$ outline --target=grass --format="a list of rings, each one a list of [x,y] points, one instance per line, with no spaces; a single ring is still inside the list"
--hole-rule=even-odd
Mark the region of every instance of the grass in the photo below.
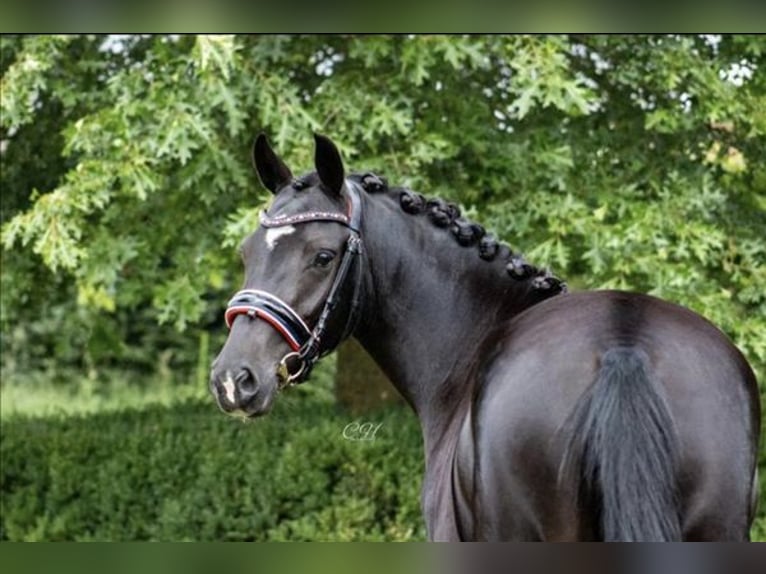
[[[214,401],[208,390],[207,381],[192,377],[179,380],[169,376],[149,377],[123,371],[114,371],[92,376],[77,372],[72,372],[66,376],[43,373],[22,374],[18,373],[3,374],[0,386],[0,418],[8,420],[18,416],[33,417],[51,417],[96,414],[106,412],[114,412],[126,409],[141,409],[152,406],[172,406],[192,401]],[[313,396],[329,402],[334,400],[332,389],[335,369],[335,356],[331,355],[316,367],[310,383],[292,389],[281,398],[289,401],[291,396]]]
[[[79,385],[66,385],[49,383],[36,376],[23,382],[18,380],[4,381],[0,391],[0,416],[4,421],[17,416],[49,417],[93,414],[103,412],[111,412],[126,409],[139,409],[153,405],[171,406],[188,400],[205,398],[207,389],[196,384],[184,383],[159,382],[155,384],[136,383],[130,375],[117,374],[104,380],[82,379]]]

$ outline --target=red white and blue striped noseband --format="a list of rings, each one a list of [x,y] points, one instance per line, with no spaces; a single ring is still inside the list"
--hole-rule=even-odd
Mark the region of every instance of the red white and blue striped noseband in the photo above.
[[[301,347],[311,336],[311,330],[297,313],[286,303],[270,293],[260,290],[248,290],[240,290],[229,302],[225,314],[226,325],[230,329],[235,318],[240,314],[244,314],[251,318],[259,318],[265,320],[282,335],[293,351],[298,351]]]
[[[262,319],[274,328],[293,350],[282,358],[278,372],[281,387],[291,384],[303,382],[307,377],[314,363],[335,348],[328,345],[325,339],[328,322],[337,306],[337,300],[353,265],[357,261],[357,279],[354,284],[351,306],[344,331],[335,343],[349,336],[358,318],[358,309],[360,300],[361,262],[362,241],[360,236],[361,212],[360,199],[354,183],[347,180],[345,187],[348,206],[348,214],[336,212],[306,212],[298,214],[269,217],[265,212],[261,217],[261,225],[269,228],[323,221],[339,223],[350,229],[345,251],[327,298],[314,328],[310,329],[301,316],[288,304],[277,296],[262,290],[247,289],[237,292],[228,303],[225,315],[226,326],[230,329],[238,315],[245,315],[253,319]]]

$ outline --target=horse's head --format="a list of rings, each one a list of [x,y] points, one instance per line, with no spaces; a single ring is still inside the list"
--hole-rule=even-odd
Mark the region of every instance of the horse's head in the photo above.
[[[286,385],[303,381],[318,358],[331,350],[354,329],[361,286],[361,241],[359,234],[361,211],[359,195],[352,182],[346,180],[340,155],[334,144],[323,136],[316,135],[315,172],[294,180],[289,168],[271,149],[265,137],[257,137],[253,150],[253,162],[263,185],[275,195],[272,205],[262,216],[259,228],[243,241],[241,250],[245,268],[244,287],[230,301],[226,314],[230,335],[212,367],[210,388],[222,410],[233,415],[254,417],[270,411],[277,390]]]

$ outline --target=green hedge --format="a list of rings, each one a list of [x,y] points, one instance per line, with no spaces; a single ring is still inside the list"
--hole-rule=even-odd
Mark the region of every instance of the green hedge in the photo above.
[[[420,432],[414,416],[403,407],[393,407],[364,419],[381,425],[372,442],[344,440],[343,428],[357,420],[342,412],[320,393],[303,393],[303,389],[280,398],[273,414],[247,425],[221,415],[210,400],[195,400],[173,406],[152,405],[136,410],[49,417],[7,416],[0,426],[0,540],[258,540],[422,540],[425,535],[419,500],[423,461]],[[766,540],[766,504],[762,504],[752,532],[753,540]],[[761,490],[766,493],[766,457],[761,457]]]
[[[16,417],[3,421],[0,445],[2,506],[1,540],[400,540],[424,539],[424,527],[418,498],[423,467],[420,431],[413,415],[402,407],[388,410],[365,419],[381,425],[373,441],[352,441],[343,438],[343,429],[355,420],[325,401],[296,393],[297,397],[284,397],[269,416],[247,425],[221,415],[210,401],[192,401],[169,408],[161,406],[94,415],[45,418]]]

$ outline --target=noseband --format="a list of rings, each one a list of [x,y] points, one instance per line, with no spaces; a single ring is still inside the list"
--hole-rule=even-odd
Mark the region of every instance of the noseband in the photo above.
[[[360,235],[361,213],[359,193],[354,182],[346,180],[347,214],[335,212],[306,212],[294,215],[270,217],[264,212],[261,216],[261,225],[267,228],[273,228],[305,223],[322,221],[338,223],[348,228],[350,232],[344,253],[327,298],[314,328],[310,329],[306,323],[291,306],[276,296],[262,290],[244,289],[235,294],[228,304],[225,316],[226,325],[230,329],[237,315],[246,315],[252,319],[259,318],[271,325],[285,340],[292,350],[281,359],[278,372],[280,388],[305,381],[315,363],[322,357],[333,350],[334,346],[328,345],[326,340],[328,324],[338,304],[338,300],[353,265],[357,260],[357,279],[354,283],[351,309],[339,342],[351,334],[357,322],[360,298],[362,240]]]

